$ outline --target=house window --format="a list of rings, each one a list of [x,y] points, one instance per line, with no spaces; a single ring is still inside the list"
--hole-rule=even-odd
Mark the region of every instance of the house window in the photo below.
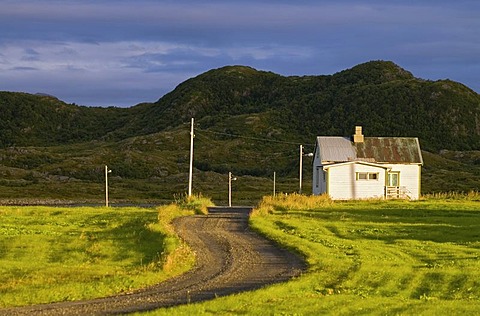
[[[390,186],[395,187],[399,186],[400,174],[399,172],[389,172],[387,176],[387,186]]]
[[[317,167],[316,170],[316,177],[315,181],[316,180],[315,184],[317,188],[319,187],[320,179],[320,167]]]
[[[379,173],[363,172],[357,172],[356,175],[356,180],[378,180],[379,178]]]
[[[362,172],[357,172],[356,175],[356,179],[359,180],[367,180],[368,178],[368,173]]]

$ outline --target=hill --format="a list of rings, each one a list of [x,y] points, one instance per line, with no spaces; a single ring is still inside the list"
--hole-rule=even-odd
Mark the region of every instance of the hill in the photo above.
[[[432,151],[444,149],[455,150],[467,150],[480,148],[480,95],[461,84],[447,80],[433,82],[415,78],[410,73],[391,62],[375,61],[366,63],[330,76],[286,77],[241,66],[233,66],[212,70],[185,82],[155,103],[147,105],[143,108],[144,115],[127,127],[128,131],[125,135],[134,133],[147,134],[160,131],[164,128],[186,122],[193,116],[198,120],[209,118],[207,126],[213,126],[220,117],[259,113],[268,117],[268,126],[285,131],[282,135],[296,135],[303,142],[309,142],[317,135],[350,135],[354,125],[361,125],[372,135],[397,136],[415,136],[421,139],[423,148]]]
[[[128,110],[117,108],[98,108],[78,106],[71,104],[67,104],[54,97],[46,95],[8,92],[0,92],[0,147],[19,146],[45,146],[72,143],[102,138],[110,132],[117,129],[124,124]]]
[[[93,108],[67,104],[51,96],[6,92],[0,92],[0,198],[46,197],[60,199],[101,199],[104,164],[112,168],[112,198],[127,200],[171,199],[173,194],[185,192],[188,167],[190,117],[195,117],[195,191],[224,200],[226,177],[230,170],[241,177],[233,190],[246,199],[259,199],[262,195],[271,193],[273,171],[277,172],[277,191],[294,192],[298,186],[298,145],[303,143],[310,152],[316,135],[352,135],[354,125],[363,125],[366,136],[418,136],[425,151],[423,192],[480,190],[480,156],[477,151],[480,147],[480,96],[469,88],[450,80],[430,81],[419,79],[392,62],[372,61],[329,76],[284,76],[243,66],[230,66],[212,70],[186,81],[154,103],[144,103],[128,108]],[[310,180],[309,162],[304,161],[305,186]]]

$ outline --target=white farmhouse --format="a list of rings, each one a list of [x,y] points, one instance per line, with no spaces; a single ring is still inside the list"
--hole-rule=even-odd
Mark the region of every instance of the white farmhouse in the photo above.
[[[344,137],[321,136],[317,137],[314,155],[313,168],[313,194],[318,195],[326,193],[334,200],[362,199],[373,198],[399,198],[418,199],[420,195],[421,183],[421,168],[423,164],[423,160],[419,144],[418,138],[390,137],[364,137],[362,133],[362,127],[358,126],[352,138]]]

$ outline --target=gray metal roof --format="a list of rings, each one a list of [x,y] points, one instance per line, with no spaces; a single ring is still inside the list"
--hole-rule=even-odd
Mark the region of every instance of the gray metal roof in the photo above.
[[[341,137],[337,137],[327,136],[325,137],[317,137],[317,143],[319,147],[320,153],[320,157],[321,161],[338,162],[350,161],[356,158],[356,153],[355,149],[352,145],[352,143],[349,138]]]
[[[352,142],[350,138],[344,137],[317,137],[317,146],[320,153],[320,160],[323,162],[336,162],[359,161],[363,161],[375,163],[406,163],[423,164],[423,161],[420,148],[419,143],[417,138],[392,137],[365,137],[364,142],[358,143]]]

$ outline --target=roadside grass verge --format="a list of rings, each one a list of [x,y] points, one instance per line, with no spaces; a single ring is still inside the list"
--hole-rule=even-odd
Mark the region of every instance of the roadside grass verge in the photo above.
[[[215,206],[211,199],[200,194],[195,194],[191,196],[185,195],[180,197],[176,197],[174,205],[178,206],[179,208],[192,211],[196,214],[201,214],[205,215],[208,214],[208,207]]]
[[[123,293],[157,283],[188,270],[194,265],[194,254],[179,240],[174,232],[171,222],[175,217],[189,215],[200,212],[205,203],[212,203],[207,198],[198,203],[195,196],[188,203],[196,205],[187,207],[172,204],[154,209],[143,208],[43,207],[0,207],[0,307],[18,306],[61,301],[68,301],[100,297]]]
[[[427,198],[419,201],[385,201],[379,200],[363,201],[333,202],[325,197],[294,196],[265,197],[250,218],[251,227],[280,245],[293,249],[304,257],[309,266],[308,271],[300,277],[289,282],[270,286],[260,290],[226,297],[207,302],[153,311],[151,315],[235,315],[239,314],[258,315],[316,315],[321,314],[346,315],[471,315],[480,313],[480,203],[476,195],[469,198],[455,199],[447,195]]]

